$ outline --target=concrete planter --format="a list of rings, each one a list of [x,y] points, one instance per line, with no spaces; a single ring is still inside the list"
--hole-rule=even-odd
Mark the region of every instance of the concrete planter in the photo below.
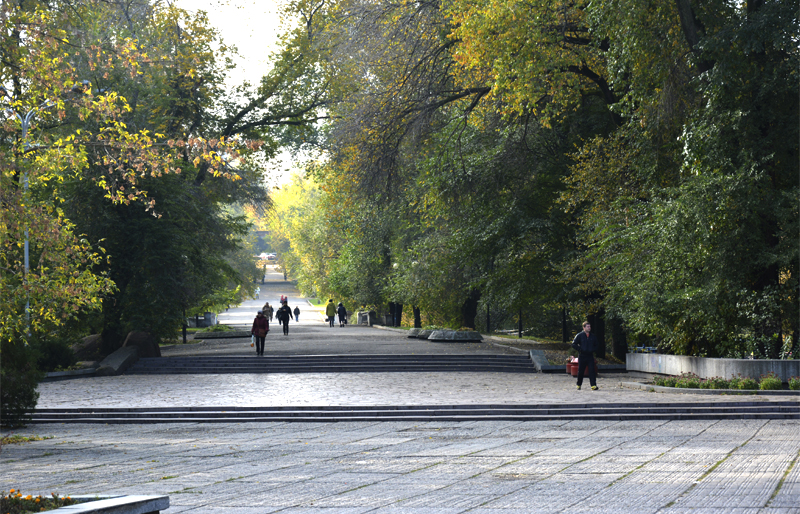
[[[116,514],[154,514],[169,508],[169,496],[141,496],[137,495],[100,497],[93,495],[70,496],[74,499],[80,500],[82,499],[95,500],[59,508],[51,511],[55,513],[87,514],[91,513]]]
[[[422,329],[417,328],[413,328],[409,330],[408,337],[411,338],[417,338],[418,335],[421,330]]]
[[[483,340],[481,334],[475,331],[466,331],[444,330],[435,330],[428,336],[428,340],[435,341],[458,342],[474,342]]]
[[[432,330],[420,330],[417,335],[416,337],[419,339],[428,339],[429,337],[433,332]]]
[[[693,373],[704,379],[719,377],[729,379],[733,376],[751,377],[757,379],[761,376],[772,372],[784,382],[794,376],[800,376],[800,360],[764,360],[707,358],[656,354],[629,354],[625,355],[627,370],[670,375],[679,375],[683,373]]]

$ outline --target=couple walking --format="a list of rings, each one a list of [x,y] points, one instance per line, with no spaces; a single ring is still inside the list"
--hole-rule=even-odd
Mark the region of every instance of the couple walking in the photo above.
[[[339,322],[339,326],[343,327],[346,325],[347,321],[346,317],[347,313],[345,308],[341,302],[339,302],[338,307],[333,303],[333,299],[329,299],[329,301],[326,307],[326,315],[329,322],[329,326],[332,327],[334,326],[335,317],[336,317],[338,313]]]

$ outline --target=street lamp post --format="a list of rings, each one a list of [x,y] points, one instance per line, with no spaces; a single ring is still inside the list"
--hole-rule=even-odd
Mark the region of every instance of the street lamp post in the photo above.
[[[29,110],[24,116],[9,108],[7,111],[11,113],[20,121],[22,134],[23,148],[23,153],[27,153],[31,146],[28,141],[28,133],[31,121],[36,113],[50,107],[54,104],[48,100],[40,105]],[[29,272],[29,231],[27,227],[25,230],[24,251],[24,276],[23,281],[27,286],[27,279]],[[25,310],[26,314],[27,333],[28,339],[30,336],[30,304],[29,295],[27,294]],[[23,185],[24,197],[27,197],[29,189],[28,173],[26,169],[23,173]],[[9,96],[5,88],[0,87],[0,93],[4,96]]]

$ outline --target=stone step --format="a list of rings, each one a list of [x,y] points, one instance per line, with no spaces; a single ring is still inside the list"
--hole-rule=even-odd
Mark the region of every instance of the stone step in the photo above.
[[[259,357],[254,355],[245,357],[197,357],[143,358],[127,370],[126,374],[210,374],[233,373],[314,373],[347,372],[493,372],[534,373],[536,370],[529,356],[480,355],[312,355],[308,356],[296,355]]]
[[[466,355],[458,354],[441,355],[437,354],[378,354],[314,355],[288,354],[284,355],[270,355],[259,358],[255,355],[237,356],[199,356],[177,357],[153,357],[140,359],[141,361],[154,362],[164,362],[168,361],[181,362],[214,362],[229,361],[236,362],[274,359],[297,360],[335,361],[348,360],[358,361],[382,359],[387,360],[401,360],[446,361],[460,361],[469,360],[482,362],[486,361],[531,362],[530,356],[524,355],[467,354]]]
[[[36,409],[31,422],[38,423],[137,423],[216,422],[391,421],[455,421],[508,420],[519,421],[587,419],[596,420],[705,420],[728,419],[800,419],[800,402],[780,402],[758,403],[743,402],[722,404],[706,403],[655,404],[643,405],[628,404],[552,405],[499,405],[407,406],[240,407],[149,408],[119,408]]]
[[[495,372],[518,373],[536,373],[535,369],[528,367],[503,366],[453,365],[446,366],[442,365],[409,365],[366,365],[362,366],[342,365],[293,366],[223,367],[165,367],[153,368],[133,367],[126,371],[127,375],[172,374],[243,374],[266,373],[367,373],[390,372]]]

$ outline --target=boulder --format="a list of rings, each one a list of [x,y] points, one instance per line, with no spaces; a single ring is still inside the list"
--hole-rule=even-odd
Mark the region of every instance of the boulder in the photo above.
[[[123,348],[128,347],[138,347],[138,355],[140,358],[161,357],[161,354],[159,346],[154,338],[149,333],[141,331],[132,331],[127,336],[123,344]]]
[[[95,373],[96,376],[117,376],[122,374],[139,359],[138,351],[139,347],[131,345],[131,346],[120,348],[104,359],[99,366]]]
[[[411,338],[417,338],[418,335],[421,330],[420,328],[413,328],[409,330],[408,337]]]
[[[482,341],[482,337],[480,333],[473,331],[440,330],[435,330],[428,336],[428,340],[435,341],[469,342],[478,341]]]
[[[80,342],[73,344],[72,349],[78,361],[87,360],[94,360],[99,357],[102,343],[102,339],[100,334],[94,334],[83,338]]]

